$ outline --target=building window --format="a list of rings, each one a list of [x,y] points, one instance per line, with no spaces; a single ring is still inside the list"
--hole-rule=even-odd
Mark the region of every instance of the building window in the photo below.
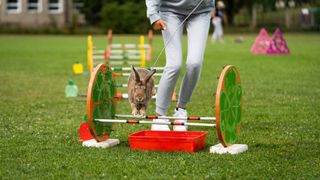
[[[28,7],[27,7],[29,12],[33,13],[37,13],[41,12],[42,8],[41,0],[28,0]]]
[[[49,0],[48,3],[48,9],[49,13],[61,13],[63,10],[63,1],[61,0]]]
[[[21,11],[21,1],[19,0],[7,0],[7,5],[6,9],[7,7],[7,12],[10,13],[20,13]]]
[[[82,8],[83,10],[84,3],[80,0],[74,0],[73,3],[73,10],[77,12],[81,12]]]

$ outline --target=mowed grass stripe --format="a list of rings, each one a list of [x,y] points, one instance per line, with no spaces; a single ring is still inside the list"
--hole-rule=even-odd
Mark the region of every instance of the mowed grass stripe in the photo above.
[[[127,135],[151,127],[147,125],[135,125],[117,124],[111,137],[120,139],[121,144],[111,149],[95,149],[82,147],[78,140],[77,128],[82,123],[86,105],[73,99],[65,99],[64,88],[69,78],[74,79],[82,93],[86,93],[89,76],[76,76],[72,74],[72,64],[78,60],[86,66],[86,36],[44,36],[0,35],[0,139],[1,177],[13,179],[22,178],[68,178],[157,179],[219,179],[223,178],[260,179],[278,178],[283,179],[318,179],[320,175],[319,170],[320,140],[320,75],[319,46],[320,38],[319,34],[290,34],[284,33],[285,37],[291,50],[291,55],[272,56],[262,55],[252,55],[249,51],[255,35],[244,35],[245,43],[235,44],[233,39],[239,35],[227,35],[225,44],[212,44],[208,41],[201,78],[188,108],[189,116],[214,116],[214,95],[219,75],[224,65],[231,64],[238,67],[242,82],[244,104],[240,142],[249,144],[249,151],[238,156],[224,155],[216,155],[208,153],[209,147],[219,142],[214,128],[190,127],[189,130],[209,131],[206,149],[193,154],[181,152],[167,153],[160,152],[130,151]],[[115,35],[114,42],[139,43],[139,36]],[[153,44],[153,57],[157,56],[163,46],[161,36],[155,36]],[[95,45],[101,49],[106,48],[106,36],[93,36]],[[117,112],[123,114],[131,113],[128,102],[120,101]],[[148,114],[154,114],[154,101],[149,105]],[[186,58],[187,40],[183,38],[184,59]],[[163,54],[157,66],[163,66],[166,62]],[[172,104],[169,116],[173,112],[174,104]],[[178,90],[182,77],[182,73],[178,83]]]

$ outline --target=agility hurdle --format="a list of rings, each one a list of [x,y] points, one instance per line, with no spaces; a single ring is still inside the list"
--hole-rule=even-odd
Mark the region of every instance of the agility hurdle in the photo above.
[[[88,36],[87,41],[87,57],[88,71],[91,73],[93,69],[97,64],[102,63],[107,63],[110,65],[137,65],[141,67],[146,67],[146,59],[150,61],[152,53],[152,31],[150,30],[148,34],[148,44],[145,44],[144,40],[144,36],[140,36],[140,40],[139,44],[112,44],[112,32],[110,29],[108,32],[108,43],[106,49],[97,49],[93,43],[93,39],[91,35]]]
[[[112,127],[114,123],[143,124],[179,125],[196,126],[200,126],[209,127],[210,132],[215,127],[219,139],[223,146],[226,147],[236,143],[240,131],[240,127],[242,104],[242,90],[240,76],[236,68],[231,65],[225,66],[220,75],[216,91],[215,104],[215,111],[216,117],[182,117],[160,116],[137,116],[116,114],[117,101],[118,99],[116,96],[117,90],[114,76],[111,68],[105,64],[99,64],[94,70],[89,83],[86,110],[88,119],[87,123],[91,134],[98,142],[103,141],[109,138],[112,131]],[[174,122],[156,122],[144,120],[132,120],[134,119],[168,119],[181,120],[181,119],[193,121],[205,120],[213,123]]]
[[[139,44],[118,44],[112,43],[113,39],[113,37],[112,30],[108,30],[108,45],[106,51],[105,57],[108,61],[111,66],[118,65],[126,65],[124,66],[133,65],[140,65],[140,67],[145,67],[146,65],[146,60],[151,61],[152,49],[152,42],[153,34],[151,30],[149,30],[148,35],[148,44],[145,44],[145,41],[144,36],[140,36],[140,39]]]

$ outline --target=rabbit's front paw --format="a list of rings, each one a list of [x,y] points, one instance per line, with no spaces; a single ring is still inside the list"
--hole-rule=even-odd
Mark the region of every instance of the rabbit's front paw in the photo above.
[[[132,111],[132,115],[138,115],[138,110],[137,109],[133,109]]]
[[[141,109],[140,111],[140,115],[144,116],[146,114],[144,109]]]

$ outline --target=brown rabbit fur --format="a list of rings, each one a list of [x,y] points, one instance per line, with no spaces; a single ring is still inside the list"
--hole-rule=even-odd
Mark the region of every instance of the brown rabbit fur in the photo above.
[[[129,102],[131,106],[132,111],[132,115],[145,115],[146,110],[150,100],[151,100],[152,96],[156,94],[155,86],[154,83],[154,79],[152,78],[153,74],[157,71],[155,69],[151,71],[150,71],[146,69],[135,69],[132,65],[132,70],[128,80],[128,96]]]

